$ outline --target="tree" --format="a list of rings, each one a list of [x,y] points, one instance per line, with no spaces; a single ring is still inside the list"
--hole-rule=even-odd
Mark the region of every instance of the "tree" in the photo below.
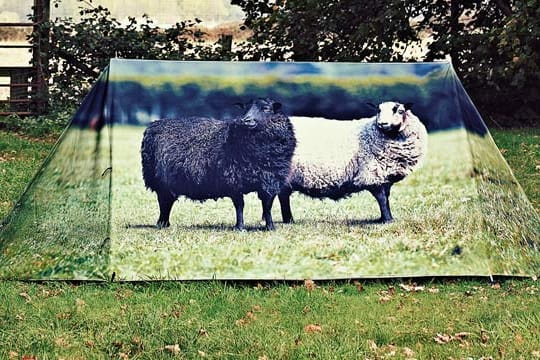
[[[208,59],[224,58],[228,56],[228,50],[216,45],[202,43],[203,33],[196,27],[201,21],[197,19],[179,22],[168,28],[159,28],[147,15],[143,15],[143,20],[139,23],[134,17],[130,17],[128,24],[122,25],[104,6],[93,6],[91,2],[79,0],[81,4],[79,14],[81,18],[76,21],[72,18],[59,18],[42,24],[32,36],[34,41],[44,31],[50,34],[50,51],[51,101],[57,105],[79,103],[103,68],[107,65],[110,58],[158,59],[179,60]],[[60,1],[56,1],[55,6],[59,5]]]
[[[239,59],[268,60],[377,61],[416,61],[441,59],[449,55],[458,74],[484,114],[500,118],[511,117],[519,123],[527,122],[534,124],[540,119],[540,44],[540,0],[332,0],[328,1],[306,0],[231,0],[232,4],[238,5],[246,12],[245,25],[254,32],[250,41],[244,44],[238,54]],[[424,39],[424,49],[419,48]]]

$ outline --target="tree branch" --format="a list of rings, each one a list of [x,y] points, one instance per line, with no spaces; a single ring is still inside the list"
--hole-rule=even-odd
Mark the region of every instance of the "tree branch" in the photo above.
[[[513,15],[512,14],[512,11],[510,6],[507,0],[494,0],[495,3],[498,8],[502,11],[504,15],[509,16]]]

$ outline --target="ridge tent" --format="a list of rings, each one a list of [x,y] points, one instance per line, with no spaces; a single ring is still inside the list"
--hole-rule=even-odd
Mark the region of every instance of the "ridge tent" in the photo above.
[[[264,62],[182,62],[113,59],[98,79],[54,148],[0,228],[0,278],[5,279],[147,280],[164,279],[323,279],[434,276],[531,276],[540,273],[540,220],[493,141],[487,129],[449,62],[423,63],[295,63]],[[318,200],[294,193],[291,199],[296,223],[282,224],[277,200],[272,207],[277,231],[262,231],[260,204],[255,194],[246,195],[245,215],[247,232],[233,231],[234,209],[229,198],[199,203],[181,197],[173,206],[170,228],[155,228],[159,210],[155,194],[145,189],[141,173],[140,147],[144,129],[154,119],[199,116],[229,120],[241,114],[232,104],[268,96],[282,103],[284,112],[290,116],[320,117],[347,121],[376,115],[366,102],[396,101],[414,104],[411,109],[428,129],[428,152],[423,166],[393,186],[390,201],[396,221],[379,225],[377,203],[366,190],[339,201]],[[320,145],[322,149],[336,140],[329,131]]]

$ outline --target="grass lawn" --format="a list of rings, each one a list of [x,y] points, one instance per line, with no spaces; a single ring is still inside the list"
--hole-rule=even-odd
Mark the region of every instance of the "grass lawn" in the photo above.
[[[540,359],[540,284],[535,280],[510,280],[492,285],[485,280],[460,280],[423,280],[420,288],[412,288],[396,279],[390,282],[370,281],[362,283],[341,282],[303,283],[242,283],[214,282],[114,284],[29,283],[10,281],[0,282],[0,359],[71,359],[130,358],[143,359],[166,358],[243,358],[247,359],[346,358],[419,358],[474,358]],[[51,145],[23,139],[0,131],[0,189],[13,189],[1,192],[0,215],[4,216],[23,189]],[[493,135],[536,210],[540,210],[539,168],[540,164],[540,129],[495,131]],[[156,214],[149,211],[149,217],[122,220],[127,223],[152,224]],[[258,226],[258,205],[248,217],[251,225]],[[181,204],[175,204],[174,213],[181,213]],[[232,215],[232,205],[227,203],[225,211]],[[372,217],[375,211],[371,208],[366,211]],[[312,211],[322,206],[314,202]],[[396,214],[404,214],[397,204]],[[370,231],[378,231],[375,225]]]

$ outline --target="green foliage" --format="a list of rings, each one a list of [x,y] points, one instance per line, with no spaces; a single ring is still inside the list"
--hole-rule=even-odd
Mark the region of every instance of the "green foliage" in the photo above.
[[[0,117],[0,128],[37,138],[42,137],[47,137],[54,138],[58,137],[65,128],[75,110],[75,109],[67,105],[65,108],[58,109],[51,112],[49,114],[36,116],[28,116],[22,117],[15,114],[7,116]]]
[[[50,61],[51,99],[54,108],[56,103],[65,104],[80,102],[91,84],[96,80],[99,73],[107,65],[110,58],[156,59],[183,60],[227,58],[227,50],[218,45],[204,44],[201,41],[202,32],[195,26],[202,21],[198,19],[178,22],[169,28],[159,28],[145,13],[141,22],[130,16],[127,24],[121,24],[119,20],[113,17],[108,9],[102,6],[93,6],[91,2],[80,0],[79,19],[67,18],[58,18],[42,24],[32,35],[34,41],[38,41],[39,35],[45,32],[50,34],[50,42],[47,47],[49,51]]]
[[[538,41],[540,34],[540,5],[538,0],[504,0],[492,1],[424,0],[416,1],[387,0],[383,1],[363,0],[338,0],[328,1],[304,0],[231,0],[232,4],[238,5],[246,12],[245,25],[253,30],[253,36],[237,54],[240,59],[351,61],[415,61],[440,59],[450,55],[457,72],[483,112],[492,117],[515,120],[515,124],[538,124],[540,117],[540,47]],[[420,50],[420,38],[431,37],[431,41],[427,44],[427,52]]]
[[[338,1],[294,0],[290,1],[282,0],[267,1],[257,0],[231,0],[232,4],[239,5],[246,12],[245,25],[255,32],[250,42],[245,44],[239,56],[243,59],[262,60],[260,59],[308,61],[357,61],[361,60],[378,61],[404,61],[405,44],[413,47],[420,39],[409,23],[409,18],[414,16],[415,7],[407,2],[395,1],[389,6],[389,1],[366,0],[362,1],[350,0]]]

